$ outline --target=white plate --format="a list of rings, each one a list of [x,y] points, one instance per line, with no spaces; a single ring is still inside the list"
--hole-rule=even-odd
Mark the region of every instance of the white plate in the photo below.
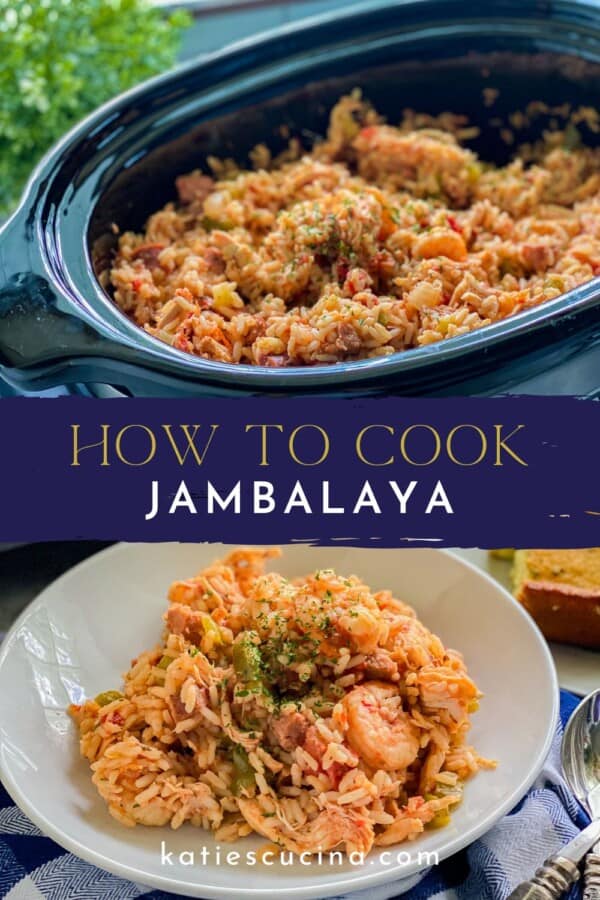
[[[600,652],[563,644],[551,642],[549,646],[557,670],[560,687],[584,697],[593,691],[597,690],[600,684]],[[463,558],[473,563],[490,574],[510,591],[511,587],[510,571],[511,567],[511,562],[490,558],[488,551],[478,549],[464,549],[454,551]]]
[[[486,696],[474,720],[472,740],[481,754],[500,760],[496,771],[480,773],[467,784],[464,800],[447,828],[428,832],[408,847],[414,857],[408,865],[392,864],[374,851],[363,866],[215,865],[212,835],[187,825],[179,829],[124,828],[111,818],[92,785],[88,764],[79,757],[74,728],[64,710],[68,703],[120,685],[120,674],[138,652],[155,644],[161,633],[166,588],[173,579],[188,576],[226,551],[221,545],[116,545],[86,560],[53,583],[26,609],[5,640],[0,657],[0,777],[17,804],[46,833],[70,851],[107,870],[149,886],[198,897],[324,897],[395,881],[389,895],[408,889],[425,865],[415,854],[436,851],[443,860],[483,834],[524,795],[541,768],[549,748],[557,715],[558,693],[554,667],[546,645],[530,618],[498,583],[469,564],[444,551],[425,549],[399,550],[289,547],[274,565],[288,577],[326,566],[358,575],[376,589],[388,587],[415,607],[422,619],[450,645],[464,652],[470,672]],[[193,865],[161,866],[160,849],[162,839],[176,853],[208,847],[212,858],[204,867],[196,856]],[[234,846],[237,851],[264,845],[263,838],[246,838]]]

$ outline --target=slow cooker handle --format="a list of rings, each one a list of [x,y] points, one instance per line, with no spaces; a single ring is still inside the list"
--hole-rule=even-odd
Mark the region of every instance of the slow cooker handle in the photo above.
[[[101,336],[92,329],[84,320],[60,310],[60,302],[45,279],[32,273],[18,273],[0,284],[0,365],[23,368],[74,355],[86,355],[93,351],[98,352],[100,344],[105,344]]]
[[[21,208],[0,232],[0,369],[10,382],[12,373],[20,382],[27,382],[27,370],[33,378],[37,367],[81,357],[113,356],[131,362],[135,361],[132,354],[126,347],[118,346],[97,331],[84,312],[80,311],[54,288],[46,276],[44,266],[36,251],[36,235],[30,232],[31,228],[26,211]],[[56,384],[61,383],[61,377],[57,375]]]

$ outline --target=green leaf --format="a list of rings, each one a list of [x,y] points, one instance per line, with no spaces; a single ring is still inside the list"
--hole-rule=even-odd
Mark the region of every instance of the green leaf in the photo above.
[[[16,202],[30,171],[46,150],[69,128],[103,102],[147,78],[171,67],[176,59],[183,31],[192,21],[182,9],[168,14],[142,0],[0,0],[0,51],[2,62],[0,69],[0,212],[6,213]]]

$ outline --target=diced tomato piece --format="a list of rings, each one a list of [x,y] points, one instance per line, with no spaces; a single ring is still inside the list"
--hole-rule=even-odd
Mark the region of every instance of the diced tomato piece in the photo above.
[[[457,233],[462,235],[462,228],[454,216],[450,215],[447,215],[447,219],[448,223],[453,230]]]
[[[343,777],[350,769],[350,767],[344,764],[334,761],[329,768],[325,770],[332,784],[333,789],[337,790],[339,784]]]
[[[122,715],[121,715],[119,711],[115,711],[108,717],[107,721],[120,727],[124,726],[124,719]]]
[[[367,126],[361,129],[360,134],[363,137],[368,139],[377,133],[377,126],[371,125],[372,126]]]

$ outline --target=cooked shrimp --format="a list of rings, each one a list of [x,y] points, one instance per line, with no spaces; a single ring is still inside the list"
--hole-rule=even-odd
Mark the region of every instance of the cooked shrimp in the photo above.
[[[397,688],[390,684],[377,681],[372,681],[355,688],[346,695],[342,702],[347,718],[347,736],[351,747],[374,769],[394,770],[408,768],[416,759],[419,749],[419,729],[402,707],[402,701]]]
[[[372,848],[374,836],[373,827],[365,812],[360,810],[332,805],[328,805],[312,820],[304,825],[293,827],[277,816],[265,817],[264,812],[258,800],[238,798],[238,805],[243,816],[253,829],[275,843],[282,844],[288,849],[295,853],[327,851],[344,845],[347,853],[357,852],[365,854]]]
[[[467,250],[464,240],[461,235],[450,229],[437,227],[430,232],[417,238],[413,247],[413,256],[418,259],[427,259],[442,256],[460,262],[466,261],[467,255]]]

